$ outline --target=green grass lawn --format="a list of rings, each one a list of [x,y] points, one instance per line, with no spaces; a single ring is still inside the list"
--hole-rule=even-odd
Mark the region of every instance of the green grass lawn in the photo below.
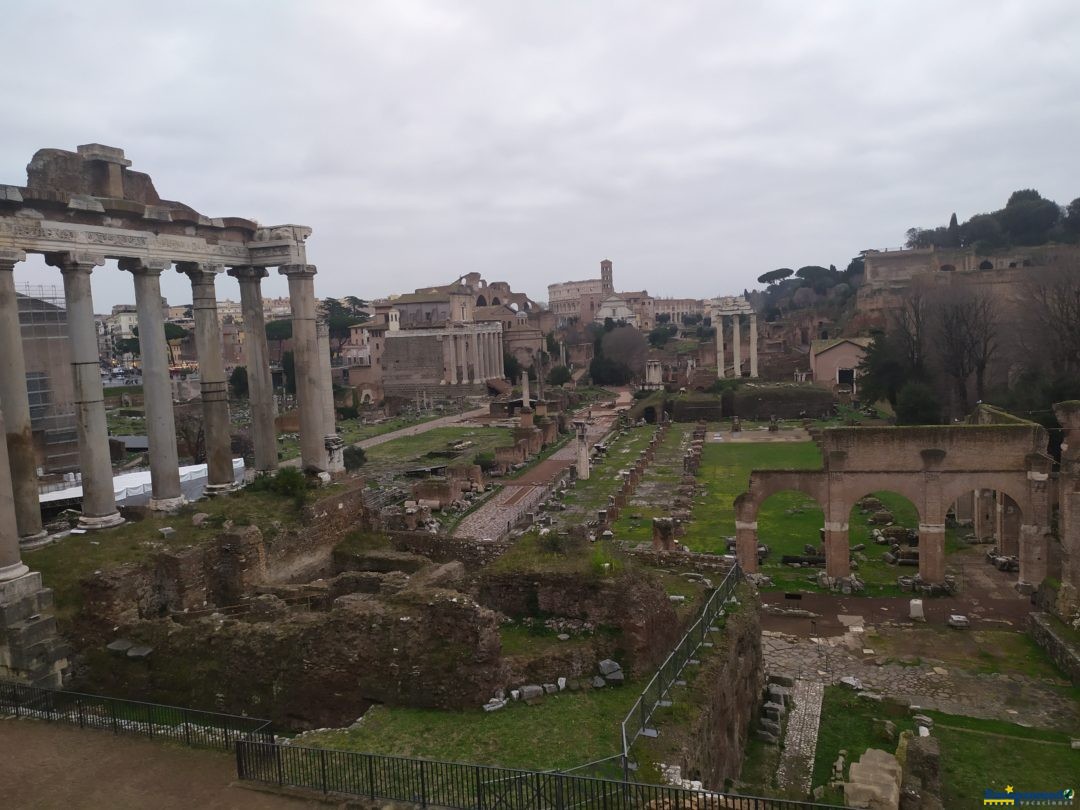
[[[626,435],[615,439],[609,447],[606,456],[593,465],[588,480],[577,480],[573,489],[569,490],[563,500],[568,509],[559,522],[565,524],[568,518],[575,520],[583,516],[587,519],[595,519],[597,510],[608,507],[608,497],[618,491],[621,484],[619,471],[632,467],[639,453],[646,448],[655,430],[652,426],[629,428]]]
[[[652,518],[671,515],[672,493],[676,490],[683,473],[684,441],[693,430],[693,424],[673,424],[665,434],[655,454],[653,462],[646,470],[635,495],[621,512],[612,529],[617,539],[635,544],[650,542],[652,537]]]
[[[368,465],[416,465],[421,466],[455,460],[471,460],[477,453],[493,451],[496,446],[510,443],[511,435],[509,429],[497,427],[455,427],[437,427],[424,433],[399,438],[366,450]],[[466,441],[472,442],[471,446],[461,452],[456,459],[430,457],[426,454],[450,450],[451,445]]]
[[[996,720],[986,720],[926,711],[935,723],[933,734],[940,739],[944,804],[950,808],[979,807],[985,788],[1003,789],[1008,784],[1025,791],[1051,791],[1075,786],[1080,769],[1080,752],[1070,750],[1066,733],[1029,728]],[[874,747],[893,752],[897,746],[883,734],[883,719],[891,720],[900,731],[914,728],[909,710],[897,703],[871,701],[857,697],[852,691],[840,686],[828,686],[825,691],[812,785],[827,785],[833,763],[842,748],[848,751],[847,762],[855,761],[868,748]],[[824,800],[839,802],[842,796],[829,790]]]
[[[502,710],[486,714],[481,710],[453,711],[377,706],[367,711],[361,724],[353,728],[304,737],[304,745],[405,756],[534,769],[566,769],[616,754],[621,750],[620,722],[636,699],[642,683],[628,681],[624,686],[583,692],[564,692],[547,696],[535,707],[513,702]]]

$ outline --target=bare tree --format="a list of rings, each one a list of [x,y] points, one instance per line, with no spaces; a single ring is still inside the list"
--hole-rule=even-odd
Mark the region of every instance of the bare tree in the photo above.
[[[971,325],[974,368],[977,400],[982,401],[985,397],[986,370],[998,349],[998,337],[1000,322],[998,311],[993,299],[986,294],[973,294],[972,319]]]
[[[1073,371],[1080,367],[1080,268],[1070,267],[1052,271],[1045,271],[1027,285],[1026,296],[1035,331],[1029,351],[1038,350],[1040,355],[1055,369],[1062,372]]]
[[[934,306],[937,346],[942,369],[952,381],[956,405],[959,413],[964,413],[968,410],[967,393],[968,380],[975,369],[972,300],[965,295],[954,295]]]
[[[929,305],[927,297],[921,289],[913,288],[905,298],[903,306],[893,314],[893,327],[892,332],[897,342],[897,346],[903,359],[916,377],[921,378],[925,376],[926,368],[926,342],[930,328]]]

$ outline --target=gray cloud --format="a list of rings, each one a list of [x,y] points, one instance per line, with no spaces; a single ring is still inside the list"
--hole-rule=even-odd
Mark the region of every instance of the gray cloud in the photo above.
[[[4,10],[9,78],[3,91],[4,127],[0,128],[0,182],[22,182],[23,168],[36,148],[98,141],[123,147],[136,168],[151,174],[160,193],[206,213],[310,225],[320,294],[374,296],[451,278],[474,269],[546,298],[546,283],[594,275],[601,257],[615,260],[617,286],[667,296],[738,292],[766,269],[812,263],[842,265],[861,248],[899,245],[905,229],[997,207],[1016,188],[1033,186],[1063,204],[1080,194],[1073,146],[1080,116],[1079,6],[1071,2],[955,3],[772,2],[763,4],[607,2],[219,2],[167,6],[137,2],[11,3]],[[129,278],[109,268],[94,275],[97,309],[132,298]],[[19,280],[58,282],[54,274],[32,261]],[[170,301],[190,299],[183,278],[164,282]],[[231,281],[223,280],[220,294],[236,296]]]

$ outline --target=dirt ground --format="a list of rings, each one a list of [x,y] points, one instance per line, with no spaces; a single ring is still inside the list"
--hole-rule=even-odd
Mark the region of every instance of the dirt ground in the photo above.
[[[326,805],[236,787],[234,758],[226,753],[198,750],[131,737],[118,737],[107,733],[46,724],[30,720],[0,719],[0,783],[5,794],[0,806],[25,810],[53,808],[188,810],[195,808],[210,810],[295,810]]]

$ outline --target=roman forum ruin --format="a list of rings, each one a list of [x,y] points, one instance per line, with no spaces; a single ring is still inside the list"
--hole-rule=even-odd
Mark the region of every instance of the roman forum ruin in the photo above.
[[[738,378],[742,377],[742,330],[741,319],[744,315],[748,316],[749,328],[749,377],[758,379],[758,342],[757,315],[750,303],[742,296],[726,296],[709,301],[712,323],[716,330],[717,376],[720,380],[727,377],[727,365],[725,355],[725,318],[730,318],[732,343],[732,377]]]
[[[240,282],[245,336],[252,357],[250,383],[256,468],[264,472],[278,467],[273,403],[267,352],[261,300],[261,281],[274,266],[289,282],[300,420],[301,465],[306,472],[323,477],[341,467],[341,442],[335,434],[328,363],[321,356],[314,287],[315,267],[306,262],[305,242],[312,229],[298,225],[266,227],[239,217],[208,218],[186,205],[160,198],[149,176],[131,169],[122,149],[89,143],[74,151],[40,149],[28,165],[26,185],[0,185],[0,324],[6,349],[0,367],[0,391],[7,441],[0,469],[0,605],[27,599],[40,590],[40,579],[29,589],[21,584],[32,575],[20,560],[20,541],[31,544],[43,536],[14,278],[15,267],[33,252],[61,273],[66,303],[83,493],[82,530],[106,529],[122,523],[114,495],[90,276],[109,259],[132,275],[143,351],[143,379],[152,489],[151,510],[171,510],[182,503],[173,408],[166,354],[160,284],[161,274],[171,267],[191,279],[207,458],[207,495],[229,492],[234,486],[225,373],[219,350],[220,340],[215,291],[215,277],[225,270]]]

